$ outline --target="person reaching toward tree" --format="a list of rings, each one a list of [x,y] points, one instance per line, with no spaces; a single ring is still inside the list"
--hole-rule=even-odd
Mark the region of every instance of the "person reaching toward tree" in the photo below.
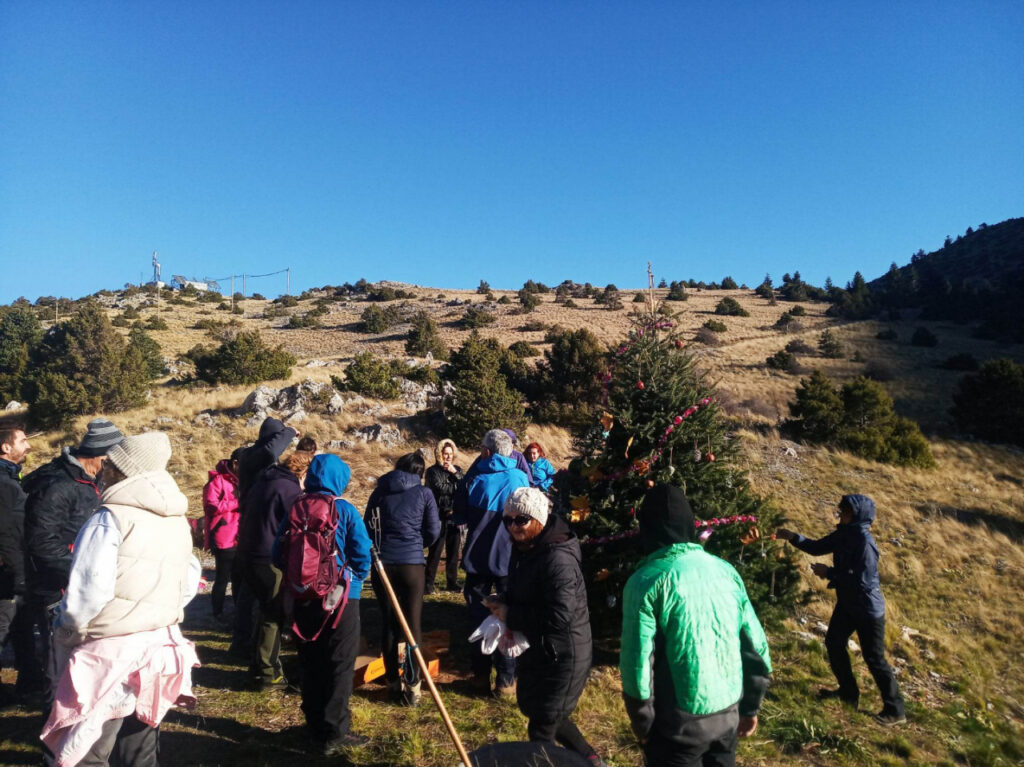
[[[881,591],[877,565],[879,554],[877,545],[869,530],[876,513],[874,502],[867,495],[843,495],[838,506],[839,522],[834,532],[815,541],[785,528],[778,529],[775,535],[813,556],[833,554],[833,567],[818,562],[811,566],[816,576],[829,580],[829,587],[836,590],[836,605],[831,617],[825,641],[830,666],[839,684],[838,688],[818,691],[821,699],[836,698],[855,708],[859,701],[859,689],[852,670],[847,644],[852,632],[857,631],[864,659],[881,693],[883,708],[874,718],[882,725],[896,725],[906,721],[905,706],[892,670],[885,658],[884,650],[885,604]]]

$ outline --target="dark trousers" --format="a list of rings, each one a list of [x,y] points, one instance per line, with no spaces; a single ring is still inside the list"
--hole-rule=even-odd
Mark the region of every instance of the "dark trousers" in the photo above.
[[[326,741],[342,736],[349,732],[351,724],[349,701],[353,687],[353,673],[359,645],[360,629],[360,600],[352,600],[346,605],[336,629],[327,624],[316,641],[298,643],[297,651],[302,673],[302,708],[307,724],[319,738]],[[320,603],[296,603],[295,618],[305,635],[311,636],[322,623],[323,613]]]
[[[464,591],[471,626],[468,633],[476,629],[492,612],[482,603],[484,598],[493,592],[502,594],[507,588],[507,577],[467,573],[465,582]],[[497,687],[510,687],[515,681],[515,659],[507,657],[497,650],[489,656],[480,653],[480,640],[471,644],[472,671],[478,676],[489,676],[492,662],[497,672],[497,678],[495,683]]]
[[[252,666],[252,672],[265,682],[275,681],[284,674],[280,659],[281,627],[283,620],[281,603],[278,597],[282,578],[282,572],[268,563],[244,560],[243,574],[260,608],[260,619],[257,627]]]
[[[555,742],[586,757],[597,754],[573,722],[567,717],[557,721],[540,720],[533,718],[529,719],[527,727],[529,741]]]
[[[421,638],[421,621],[424,591],[424,564],[386,564],[384,568],[417,645]],[[390,599],[375,568],[372,573],[372,582],[375,595],[382,614],[381,643],[387,681],[391,684],[399,682],[398,644],[406,639]],[[406,684],[413,685],[419,681],[420,672],[411,651],[407,647],[406,660],[402,667]]]
[[[864,616],[837,606],[831,618],[825,640],[829,663],[838,682],[841,696],[855,702],[859,697],[859,689],[852,670],[847,644],[850,637],[856,631],[861,646],[863,658],[879,689],[886,714],[904,715],[904,702],[901,696],[892,670],[885,658],[885,645],[884,640],[885,618]]]
[[[734,767],[738,739],[737,728],[739,719],[737,706],[733,706],[723,711],[705,716],[686,716],[679,730],[670,738],[659,732],[657,722],[643,748],[646,767]]]
[[[444,530],[441,536],[428,550],[425,579],[427,592],[432,592],[443,550],[446,563],[445,572],[447,589],[454,589],[458,587],[458,569],[461,556],[461,549],[465,539],[466,531],[466,525],[455,525],[449,522],[444,524]]]
[[[238,654],[251,654],[254,638],[254,628],[253,613],[256,606],[256,599],[242,572],[242,558],[237,556],[233,568],[232,587],[235,612],[232,636],[231,652]]]
[[[213,547],[213,553],[215,561],[215,578],[211,593],[212,611],[215,616],[220,616],[223,610],[228,583],[232,583],[232,592],[237,598],[237,580],[234,576],[234,567],[236,548],[221,549]]]
[[[52,703],[57,681],[56,672],[51,657],[52,637],[50,596],[30,595],[17,605],[17,609],[10,626],[10,641],[14,649],[18,677],[15,687],[17,695],[43,694],[43,711],[47,714]],[[37,630],[39,635],[38,644],[35,635]],[[59,601],[59,593],[53,606]]]
[[[110,764],[116,767],[157,767],[159,752],[159,729],[150,727],[133,716],[109,720],[102,726],[100,736],[83,759],[78,763],[79,767],[105,767]]]

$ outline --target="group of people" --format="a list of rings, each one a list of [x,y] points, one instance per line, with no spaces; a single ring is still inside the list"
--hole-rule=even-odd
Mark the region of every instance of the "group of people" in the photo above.
[[[452,441],[439,441],[430,468],[419,451],[404,455],[379,479],[362,515],[344,496],[352,472],[346,463],[275,418],[267,418],[255,443],[218,462],[204,489],[203,542],[217,562],[211,598],[214,615],[223,622],[228,584],[234,601],[231,651],[248,659],[253,680],[262,690],[289,686],[281,661],[282,633],[294,634],[301,675],[301,707],[310,733],[330,756],[369,740],[352,730],[349,703],[361,630],[359,600],[368,577],[382,612],[380,639],[389,701],[414,707],[422,698],[422,679],[410,653],[400,662],[399,608],[419,645],[424,596],[431,591],[443,556],[446,590],[458,590],[461,569],[469,630],[493,616],[526,641],[519,657],[472,648],[473,687],[482,694],[514,698],[528,720],[527,737],[542,749],[561,745],[583,764],[605,764],[571,719],[590,673],[592,641],[580,541],[546,496],[555,471],[536,442],[519,453],[510,430],[491,429],[481,439],[479,455],[463,470]],[[199,660],[178,627],[201,578],[186,516],[187,502],[166,469],[172,450],[166,433],[152,432],[126,437],[108,420],[94,419],[80,443],[22,479],[19,468],[31,448],[22,427],[0,427],[0,645],[10,640],[18,673],[11,699],[40,706],[49,715],[42,736],[49,764],[156,764],[159,722],[170,706],[192,701],[190,670]],[[768,643],[737,572],[726,562],[707,553],[697,538],[694,513],[680,488],[664,484],[652,486],[636,514],[644,557],[625,586],[620,664],[626,712],[649,765],[733,765],[738,737],[753,734],[771,671]],[[884,655],[884,608],[877,571],[878,549],[869,531],[875,505],[864,495],[843,496],[836,531],[817,541],[780,528],[776,535],[812,555],[833,554],[834,566],[813,566],[836,589],[837,602],[825,644],[840,687],[820,694],[856,706],[859,695],[845,643],[855,630],[884,701],[881,724],[905,722],[904,703]],[[308,528],[315,515],[331,540],[308,561]],[[337,581],[311,599],[308,562]],[[393,606],[381,574],[370,566],[373,548],[396,598]]]

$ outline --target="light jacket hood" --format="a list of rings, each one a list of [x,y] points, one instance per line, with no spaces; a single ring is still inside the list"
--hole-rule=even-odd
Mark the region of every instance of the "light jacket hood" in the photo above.
[[[188,502],[186,497],[179,489],[171,475],[162,469],[135,475],[111,486],[104,491],[99,502],[105,506],[113,505],[131,507],[142,509],[163,517],[183,516],[187,513]]]
[[[393,470],[381,476],[378,480],[378,487],[386,494],[395,494],[402,493],[410,488],[418,486],[422,484],[421,478],[415,474],[398,470]]]
[[[322,454],[314,457],[306,475],[305,486],[306,492],[326,492],[336,496],[341,496],[346,489],[351,477],[351,471],[348,465],[337,455],[329,454]]]
[[[850,495],[844,495],[841,500],[841,505],[851,510],[853,517],[850,524],[867,528],[873,523],[876,513],[874,502],[870,497],[859,494],[852,494]]]

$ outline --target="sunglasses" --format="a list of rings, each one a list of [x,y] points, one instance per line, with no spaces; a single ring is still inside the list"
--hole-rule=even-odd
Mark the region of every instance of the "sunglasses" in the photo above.
[[[507,529],[512,526],[521,527],[527,526],[533,518],[528,515],[519,515],[514,517],[504,516],[502,518],[502,522]]]

